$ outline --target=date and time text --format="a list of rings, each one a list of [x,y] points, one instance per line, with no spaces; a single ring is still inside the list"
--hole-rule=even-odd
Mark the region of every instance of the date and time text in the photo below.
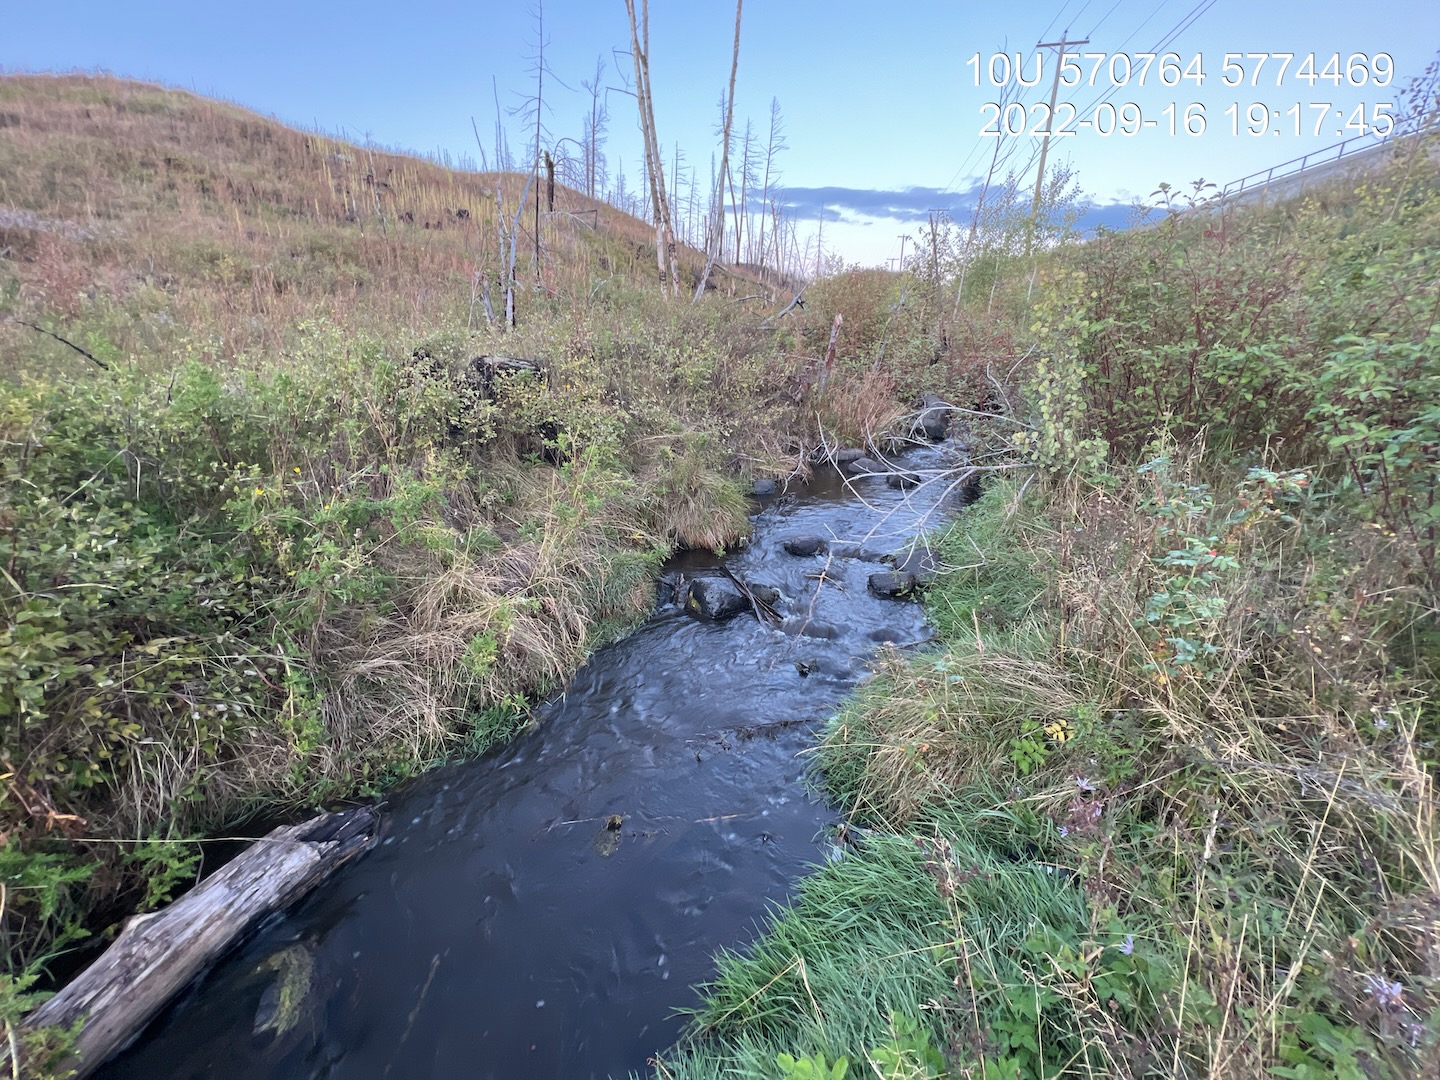
[[[997,99],[980,105],[980,137],[1071,136],[1084,132],[1101,136],[1131,137],[1149,132],[1194,138],[1216,130],[1234,136],[1386,137],[1396,125],[1396,105],[1387,90],[1395,80],[1395,64],[1389,53],[1348,53],[1226,52],[1217,63],[1202,53],[1069,52],[1057,55],[1040,52],[975,54],[966,62],[975,87],[995,89]],[[1186,92],[1217,84],[1241,93],[1244,87],[1256,90],[1251,101],[1236,100],[1220,110],[1199,100],[1183,100]],[[1174,90],[1174,98],[1163,105],[1111,100],[1120,90],[1156,87]],[[1026,104],[1014,99],[1020,89],[1051,85],[1071,99]],[[1343,104],[1317,99],[1330,87],[1340,90],[1374,90],[1377,100]]]

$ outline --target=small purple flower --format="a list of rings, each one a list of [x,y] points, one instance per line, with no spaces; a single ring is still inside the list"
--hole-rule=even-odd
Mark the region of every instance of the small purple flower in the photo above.
[[[1124,955],[1128,956],[1134,953],[1135,943],[1134,934],[1127,934],[1124,942],[1118,946],[1120,950]]]
[[[1095,792],[1095,785],[1088,778],[1076,775],[1075,780],[1078,789],[1084,792]]]
[[[1363,977],[1367,989],[1382,1010],[1393,1011],[1404,1008],[1403,997],[1403,988],[1399,982],[1386,979],[1384,976],[1366,973]]]
[[[1070,830],[1067,825],[1061,824],[1058,828],[1059,835],[1062,839],[1068,837]]]

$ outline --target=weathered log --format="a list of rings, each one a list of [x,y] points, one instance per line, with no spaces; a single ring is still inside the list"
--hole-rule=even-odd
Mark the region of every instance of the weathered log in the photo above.
[[[528,358],[482,355],[472,359],[469,363],[465,379],[471,387],[480,391],[486,399],[493,400],[497,388],[502,381],[513,378],[534,378],[543,382],[548,376],[543,362]]]
[[[148,1023],[176,993],[214,962],[265,916],[290,906],[340,867],[373,846],[380,818],[374,810],[361,807],[337,813],[327,813],[300,824],[276,829],[158,914],[135,918],[97,961],[25,1019],[27,1027],[68,1026],[84,1018],[74,1049],[75,1057],[61,1065],[85,1078]]]

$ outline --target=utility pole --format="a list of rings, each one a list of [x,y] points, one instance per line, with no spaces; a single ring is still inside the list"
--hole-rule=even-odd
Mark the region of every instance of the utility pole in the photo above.
[[[1067,46],[1075,46],[1089,44],[1089,39],[1067,40],[1068,28],[1058,42],[1044,43],[1037,43],[1036,48],[1058,48],[1055,71],[1049,103],[1049,111],[1047,115],[1051,118],[1046,127],[1046,133],[1043,138],[1032,208],[1032,215],[1027,244],[1027,255],[1032,245],[1037,224],[1050,137],[1058,94],[1059,81]]]
[[[932,208],[928,211],[931,245],[931,262],[928,269],[928,276],[934,292],[934,297],[938,307],[940,302],[941,284],[942,277],[938,257],[938,229],[941,219],[940,215],[948,213],[946,208]]]
[[[904,272],[904,254],[906,242],[909,238],[907,233],[898,237],[901,241],[901,246],[898,264],[898,268],[900,272]]]

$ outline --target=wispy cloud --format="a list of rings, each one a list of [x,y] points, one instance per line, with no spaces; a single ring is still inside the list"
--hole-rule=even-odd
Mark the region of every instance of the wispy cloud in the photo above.
[[[823,215],[826,220],[865,224],[880,220],[903,224],[926,222],[932,210],[943,210],[957,223],[968,222],[983,191],[983,184],[977,181],[966,188],[950,190],[919,186],[896,189],[865,189],[833,186],[821,187],[788,187],[778,194],[782,210],[794,220],[815,221]],[[1101,226],[1112,229],[1126,228],[1137,222],[1137,211],[1131,202],[1090,202],[1083,206],[1079,222],[1082,231],[1090,232]]]
[[[925,221],[931,209],[947,209],[954,218],[962,211],[968,215],[979,195],[980,187],[962,191],[944,190],[931,187],[910,187],[896,190],[866,189],[830,186],[809,188],[786,187],[780,194],[782,208],[796,220],[818,220],[822,214],[829,220],[851,220],[863,218],[884,218],[900,222]]]

